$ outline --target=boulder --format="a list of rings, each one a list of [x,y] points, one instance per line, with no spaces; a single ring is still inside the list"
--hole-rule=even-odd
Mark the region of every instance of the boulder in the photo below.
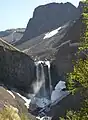
[[[17,51],[13,51],[9,49],[3,48],[5,47],[0,46],[0,84],[1,84],[10,89],[15,89],[21,92],[28,93],[31,88],[31,84],[34,79],[35,81],[35,65],[33,60],[27,55],[21,52]]]
[[[4,118],[5,120],[9,119],[7,120],[14,120],[12,119],[17,120],[27,120],[31,119],[32,120],[36,120],[36,118],[32,115],[29,113],[28,112],[28,111],[24,104],[24,100],[17,95],[16,93],[9,91],[3,87],[0,86],[0,119],[2,120],[4,116]]]

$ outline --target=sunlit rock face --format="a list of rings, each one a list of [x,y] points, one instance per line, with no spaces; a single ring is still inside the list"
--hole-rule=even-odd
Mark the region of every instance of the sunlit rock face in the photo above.
[[[67,22],[71,20],[75,20],[75,19],[79,18],[80,14],[80,9],[76,8],[75,6],[68,2],[66,3],[52,3],[44,5],[38,6],[39,7],[35,8],[33,15],[33,16],[29,21],[27,25],[27,27],[22,38],[17,44],[19,44],[26,41],[38,36],[44,33],[46,33],[53,30],[54,29],[56,29],[61,26]]]

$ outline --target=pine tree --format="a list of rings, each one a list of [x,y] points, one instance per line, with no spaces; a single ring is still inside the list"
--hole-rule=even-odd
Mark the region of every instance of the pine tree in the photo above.
[[[84,0],[86,1],[82,1],[84,6],[83,9],[82,17],[82,21],[85,27],[84,32],[83,31],[80,35],[80,43],[79,50],[77,54],[78,56],[81,52],[82,53],[87,57],[85,59],[81,59],[83,58],[76,60],[78,61],[74,62],[74,71],[71,73],[69,73],[67,74],[68,88],[71,92],[75,94],[76,91],[79,90],[80,90],[81,94],[85,97],[85,100],[83,102],[83,107],[79,109],[81,110],[77,111],[67,111],[66,117],[65,119],[63,118],[59,118],[62,120],[88,120],[88,52],[87,54],[88,48],[88,0]]]

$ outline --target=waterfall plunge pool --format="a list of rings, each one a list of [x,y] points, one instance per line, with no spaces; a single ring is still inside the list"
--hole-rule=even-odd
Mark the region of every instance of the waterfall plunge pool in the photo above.
[[[43,110],[44,111],[47,111],[45,112],[49,111],[51,106],[55,105],[61,100],[68,95],[69,95],[69,92],[67,90],[63,90],[66,89],[66,86],[64,81],[59,80],[58,84],[56,85],[54,89],[52,89],[52,82],[51,77],[50,66],[50,62],[48,61],[37,61],[39,62],[35,62],[36,68],[36,80],[33,84],[32,86],[34,91],[34,95],[35,96],[31,97],[31,100],[29,110],[30,112],[37,115],[40,114],[40,117],[42,113],[43,114],[42,117],[44,114]]]

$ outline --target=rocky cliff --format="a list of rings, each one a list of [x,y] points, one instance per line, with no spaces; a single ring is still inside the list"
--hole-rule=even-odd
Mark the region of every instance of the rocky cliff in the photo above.
[[[74,6],[69,3],[63,4],[59,4],[53,3],[51,4],[45,5],[41,7],[41,6],[35,9],[33,17],[29,22],[24,35],[22,39],[22,44],[17,45],[17,47],[21,50],[23,50],[23,52],[14,51],[8,49],[3,46],[0,47],[0,84],[11,90],[15,90],[24,95],[30,91],[31,93],[32,91],[31,85],[36,78],[35,77],[35,68],[34,61],[44,60],[49,60],[51,63],[51,73],[52,83],[54,87],[58,81],[61,80],[65,80],[64,77],[67,72],[71,72],[73,69],[73,65],[72,61],[77,59],[76,53],[78,49],[80,38],[80,34],[84,28],[81,17],[79,19],[80,13],[79,9],[74,7]],[[78,97],[70,95],[63,100],[56,106],[52,107],[49,114],[55,118],[52,119],[58,119],[58,117],[64,115],[68,109],[72,108],[72,109],[81,107],[80,106],[81,97],[78,93],[77,96]],[[60,16],[61,14],[58,16],[58,11],[62,11],[62,7],[64,9],[64,13],[70,16],[68,20],[67,18],[69,17]],[[52,13],[54,14],[51,15],[49,9],[51,10],[52,8],[55,9],[55,14],[53,9]],[[82,54],[78,57],[80,57],[84,58],[86,56]],[[49,14],[47,11],[46,13],[46,8],[49,12]],[[44,21],[47,23],[43,25]],[[74,14],[70,11],[73,10]],[[41,17],[37,16],[41,14]],[[68,103],[71,102],[71,105]],[[58,10],[58,6],[59,6],[59,10]],[[72,16],[77,15],[74,17]],[[34,60],[31,59],[32,57]],[[75,18],[79,17],[78,18],[78,19]],[[34,22],[37,21],[37,23]],[[23,41],[26,40],[26,42]],[[56,18],[58,19],[53,19]]]
[[[25,51],[24,52],[32,57],[35,61],[38,60],[47,60],[52,61],[52,64],[54,64],[54,68],[56,68],[58,72],[58,74],[66,73],[72,71],[73,67],[72,62],[73,59],[74,61],[76,58],[75,54],[77,51],[79,44],[81,31],[83,28],[82,21],[80,17],[79,19],[76,19],[78,20],[68,22],[62,26],[52,31],[41,35],[28,41],[23,43],[23,44],[16,46],[20,49]]]
[[[2,46],[0,46],[0,82],[1,86],[2,84],[8,88],[11,89],[15,89],[19,91],[19,92],[23,92],[27,93],[29,90],[31,86],[31,82],[35,79],[35,66],[33,61],[30,57],[25,54],[21,52],[12,50],[5,48]]]
[[[25,105],[25,101],[17,95],[17,94],[10,91],[9,91],[3,87],[0,86],[0,120],[8,120],[6,119],[10,120],[14,120],[12,119],[17,120],[36,120],[36,118],[32,115],[29,113],[28,112],[28,111]]]
[[[13,44],[14,43],[18,41],[22,38],[23,34],[24,34],[25,28],[18,28],[16,29],[9,29],[4,31],[0,31],[0,38],[1,38],[8,42],[9,43]]]
[[[28,99],[25,97],[23,97],[28,95],[26,94],[33,89],[31,89],[31,84],[35,79],[35,66],[34,62],[30,57],[14,47],[8,43],[1,39],[0,40],[0,120],[7,120],[5,119],[12,120],[29,120],[27,119],[35,120],[36,118],[29,113],[28,110],[29,105],[30,101],[30,99]],[[23,94],[24,96],[22,96]]]
[[[27,27],[22,38],[19,42],[16,43],[19,44],[26,41],[38,36],[43,33],[45,33],[57,28],[58,27],[62,26],[62,25],[71,20],[74,20],[80,16],[80,9],[75,7],[75,6],[68,2],[66,3],[52,3],[40,6],[36,8],[35,9],[33,15],[33,16],[29,21],[27,25]]]

